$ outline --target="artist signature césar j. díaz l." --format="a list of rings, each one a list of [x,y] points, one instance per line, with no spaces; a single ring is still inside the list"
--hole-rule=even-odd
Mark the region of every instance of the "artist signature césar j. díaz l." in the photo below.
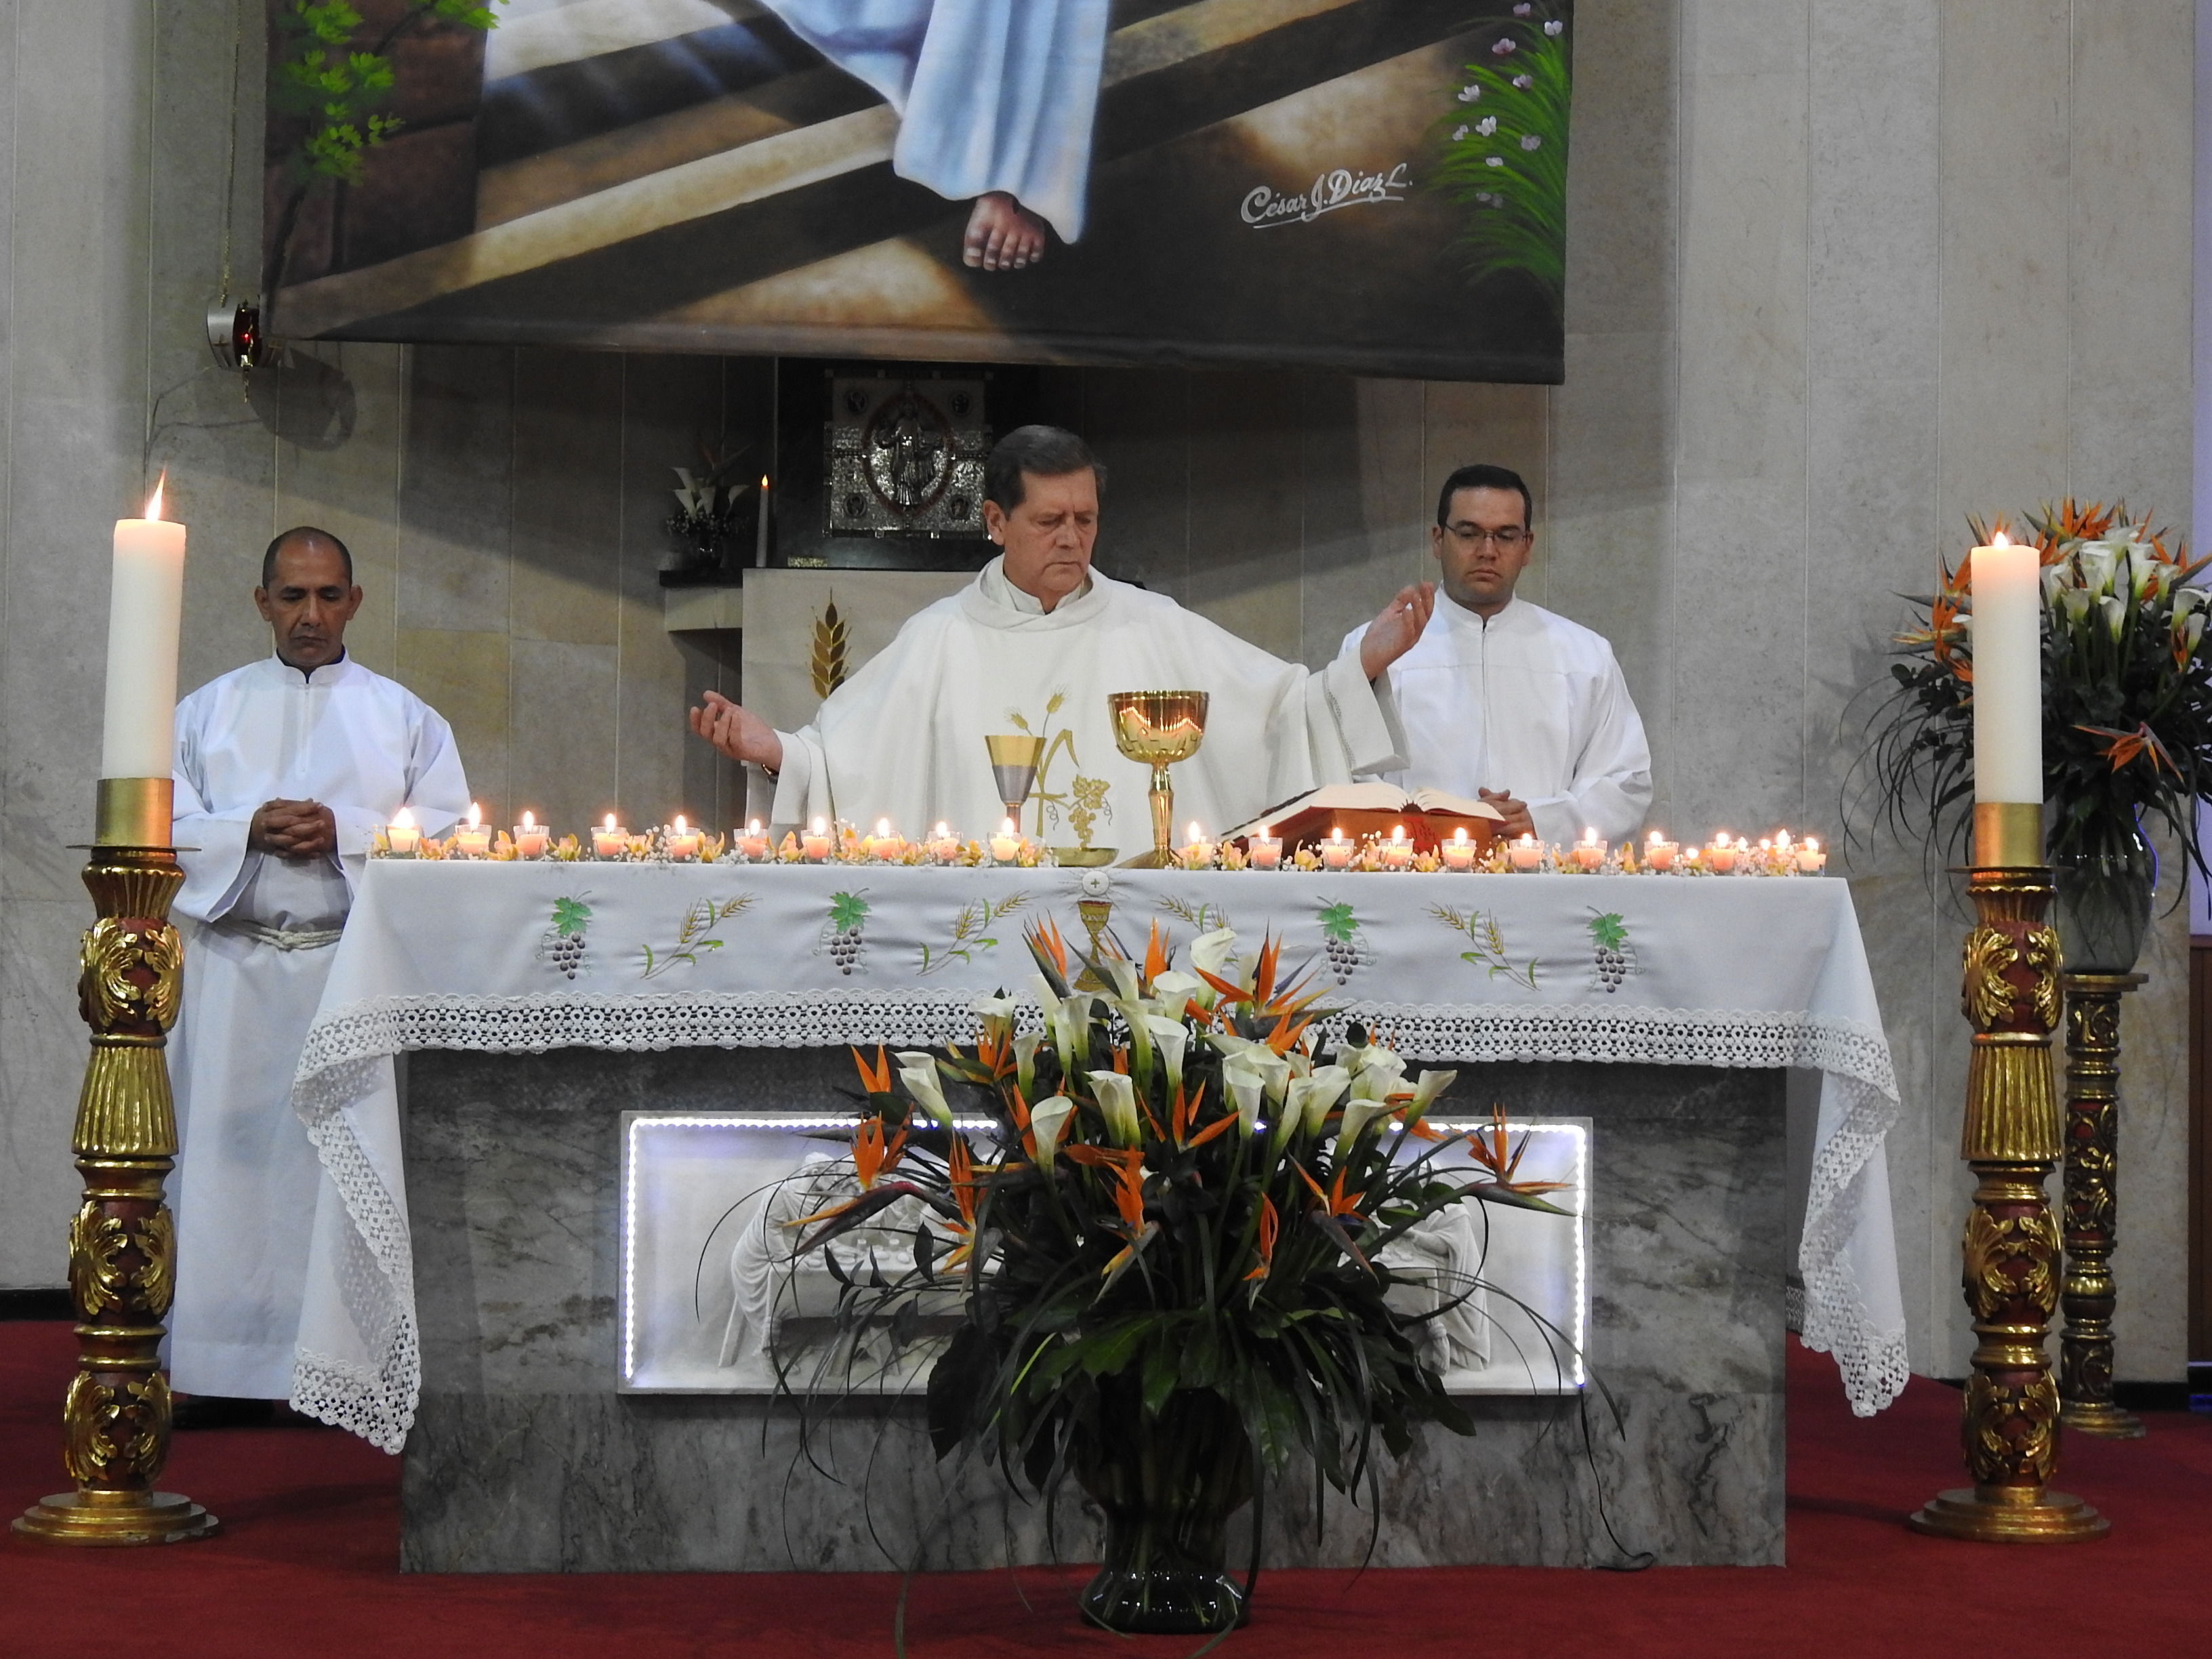
[[[1309,222],[1341,208],[1402,201],[1412,183],[1408,164],[1401,161],[1385,173],[1339,167],[1323,173],[1303,193],[1285,196],[1264,185],[1255,186],[1243,199],[1240,214],[1246,223],[1257,229]]]

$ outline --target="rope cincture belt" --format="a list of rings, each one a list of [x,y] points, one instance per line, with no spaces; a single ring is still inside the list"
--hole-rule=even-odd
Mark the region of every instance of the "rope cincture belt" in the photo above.
[[[335,945],[343,938],[343,928],[288,931],[250,921],[227,919],[216,925],[218,930],[285,951],[318,950]]]

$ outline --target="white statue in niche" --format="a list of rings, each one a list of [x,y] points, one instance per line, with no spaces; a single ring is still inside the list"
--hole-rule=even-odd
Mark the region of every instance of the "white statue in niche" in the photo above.
[[[830,1254],[847,1277],[866,1279],[872,1258],[881,1263],[885,1278],[894,1278],[912,1267],[915,1229],[927,1224],[939,1240],[940,1258],[954,1248],[946,1231],[921,1200],[907,1197],[891,1203],[870,1221],[800,1256],[796,1249],[812,1229],[792,1224],[861,1193],[853,1159],[814,1152],[791,1175],[775,1183],[744,1223],[729,1261],[734,1300],[718,1361],[725,1368],[764,1364],[779,1334],[791,1320],[834,1320],[841,1287],[823,1259]]]
[[[1462,1200],[1424,1218],[1391,1244],[1381,1261],[1398,1273],[1419,1279],[1419,1284],[1394,1285],[1388,1297],[1389,1304],[1402,1314],[1435,1314],[1422,1326],[1426,1361],[1440,1373],[1487,1365],[1491,1356],[1492,1325],[1486,1288],[1476,1281],[1484,1264],[1485,1249],[1481,1222],[1472,1202]]]

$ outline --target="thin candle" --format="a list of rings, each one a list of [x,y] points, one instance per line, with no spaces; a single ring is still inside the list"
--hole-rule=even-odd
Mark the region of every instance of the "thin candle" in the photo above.
[[[2014,545],[1999,531],[1989,546],[1974,548],[1970,556],[1973,678],[1974,798],[1977,803],[2040,804],[2044,798],[2040,629],[2039,553],[2033,545]]]

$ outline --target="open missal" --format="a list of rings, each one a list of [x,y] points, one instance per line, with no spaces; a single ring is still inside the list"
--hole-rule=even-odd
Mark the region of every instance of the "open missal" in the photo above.
[[[1401,824],[1417,850],[1431,850],[1463,828],[1470,842],[1485,847],[1497,836],[1504,815],[1493,805],[1425,787],[1409,793],[1388,782],[1369,781],[1323,787],[1280,804],[1225,835],[1224,841],[1243,841],[1266,826],[1284,842],[1286,853],[1328,840],[1333,830],[1340,830],[1346,840],[1357,842],[1373,834],[1387,838]]]

